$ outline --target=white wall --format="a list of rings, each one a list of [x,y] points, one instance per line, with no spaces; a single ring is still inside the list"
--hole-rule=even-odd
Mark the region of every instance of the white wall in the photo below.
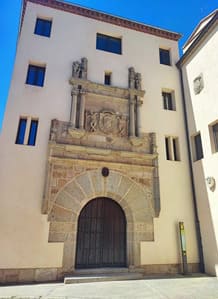
[[[206,184],[206,178],[213,176],[218,183],[218,174],[217,170],[218,160],[218,153],[212,153],[210,136],[209,131],[209,124],[210,124],[218,119],[217,83],[218,81],[218,67],[217,54],[215,50],[218,46],[218,37],[217,28],[215,28],[193,54],[188,59],[182,68],[184,80],[186,102],[188,114],[189,133],[191,137],[199,131],[201,135],[204,158],[198,161],[193,162],[194,177],[197,194],[198,209],[199,213],[202,236],[204,256],[205,260],[206,272],[213,274],[218,274],[216,269],[218,264],[217,237],[218,238],[218,216],[217,187],[213,193]],[[193,80],[202,73],[203,74],[204,84],[204,88],[200,94],[195,95],[193,88]]]
[[[0,141],[0,159],[1,167],[0,172],[1,206],[0,227],[1,231],[0,265],[4,268],[11,268],[60,266],[62,262],[62,256],[63,244],[48,244],[48,222],[40,211],[43,193],[47,148],[51,118],[69,121],[71,97],[71,89],[68,81],[71,75],[72,62],[83,57],[88,57],[88,79],[99,83],[103,83],[105,71],[112,71],[112,85],[128,88],[128,68],[133,66],[137,72],[142,73],[142,86],[146,91],[143,105],[141,109],[141,131],[157,133],[159,160],[161,207],[160,217],[154,221],[155,229],[154,242],[144,242],[141,247],[141,264],[169,264],[181,262],[179,245],[178,226],[178,221],[184,221],[186,230],[188,262],[193,264],[198,261],[193,209],[184,126],[179,75],[175,64],[178,60],[178,47],[177,42],[90,19],[30,3],[28,3],[18,47],[15,68]],[[16,145],[15,141],[19,117],[26,115],[39,118],[39,125],[36,143],[35,147]],[[96,50],[96,32],[122,37],[122,55]],[[46,76],[43,88],[25,84],[27,69],[29,62],[46,64]],[[165,157],[165,134],[179,137],[181,161],[167,161]],[[47,38],[33,34],[36,16],[45,17],[53,18],[51,38]],[[163,109],[161,91],[163,87],[175,90],[176,111],[168,111]],[[170,48],[171,52],[172,66],[160,65],[159,60],[159,47]]]

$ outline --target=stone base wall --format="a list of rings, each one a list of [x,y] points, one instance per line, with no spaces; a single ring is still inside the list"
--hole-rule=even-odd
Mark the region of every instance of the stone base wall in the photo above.
[[[21,283],[45,282],[63,281],[65,275],[73,274],[74,273],[65,273],[62,268],[37,268],[35,269],[0,269],[0,284]],[[138,272],[146,274],[144,275],[157,274],[182,274],[182,264],[155,264],[153,265],[143,265],[139,268],[140,267],[134,268],[129,268],[129,272]],[[189,263],[188,266],[188,273],[199,273],[199,263]],[[99,271],[100,274],[100,268]],[[91,273],[91,268],[90,271]]]
[[[180,264],[153,264],[151,265],[143,265],[140,267],[145,275],[148,274],[177,274],[182,273],[182,265]],[[188,266],[188,273],[198,273],[200,272],[200,268],[199,263],[189,263]]]
[[[59,281],[63,279],[63,275],[62,270],[61,268],[30,268],[26,269],[0,269],[0,284],[17,283],[23,283],[40,282],[44,282]]]

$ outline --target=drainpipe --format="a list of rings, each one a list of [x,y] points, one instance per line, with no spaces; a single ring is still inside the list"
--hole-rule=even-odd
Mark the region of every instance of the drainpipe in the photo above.
[[[177,67],[179,68],[180,77],[182,93],[183,109],[185,124],[185,128],[187,141],[188,147],[188,154],[189,166],[191,177],[191,181],[193,200],[195,218],[195,222],[197,238],[198,250],[199,255],[200,271],[202,273],[206,272],[205,271],[204,261],[202,243],[200,227],[200,223],[198,215],[197,204],[195,187],[194,183],[194,179],[192,166],[191,149],[191,148],[188,129],[187,110],[185,100],[184,85],[182,73],[182,71],[179,63],[177,63]]]

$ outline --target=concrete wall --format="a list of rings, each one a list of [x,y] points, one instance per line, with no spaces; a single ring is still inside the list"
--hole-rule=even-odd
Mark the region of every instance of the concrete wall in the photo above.
[[[2,132],[0,136],[0,186],[1,192],[0,225],[1,234],[0,264],[2,268],[21,268],[60,267],[62,263],[63,248],[62,244],[48,243],[48,225],[46,216],[42,215],[40,210],[42,201],[49,132],[51,119],[55,118],[68,121],[70,116],[71,94],[71,88],[68,82],[71,75],[72,62],[83,57],[88,57],[88,79],[103,84],[105,71],[112,71],[112,85],[128,88],[128,68],[132,66],[142,74],[142,87],[146,92],[141,110],[141,130],[145,132],[156,132],[159,157],[159,164],[161,207],[161,212],[159,218],[155,219],[154,241],[141,243],[141,264],[177,264],[181,262],[178,229],[178,221],[184,221],[186,230],[188,263],[197,263],[198,259],[191,188],[188,166],[187,149],[185,134],[179,75],[175,64],[178,60],[178,47],[177,42],[79,16],[30,3],[28,3],[19,42],[13,77]],[[36,143],[34,147],[14,144],[20,115],[39,118],[39,125]],[[96,50],[96,32],[114,36],[122,37],[122,55]],[[46,74],[43,88],[25,84],[28,63],[35,63],[46,64]],[[179,138],[179,144],[181,161],[167,161],[165,153],[165,136],[174,136]],[[53,18],[51,37],[47,38],[33,34],[36,16]],[[164,111],[161,92],[164,87],[175,91],[176,111]],[[159,60],[159,47],[170,49],[172,66],[160,65]]]
[[[206,182],[206,177],[214,177],[217,183],[218,178],[217,167],[218,157],[218,153],[213,153],[212,150],[209,128],[210,124],[218,120],[217,84],[218,80],[218,64],[216,51],[214,51],[218,45],[218,40],[217,27],[207,35],[207,37],[190,56],[185,62],[182,69],[184,80],[184,85],[186,102],[188,114],[188,121],[190,137],[200,132],[201,136],[204,158],[194,162],[194,156],[193,159],[193,165],[195,185],[197,193],[198,210],[200,219],[200,225],[202,234],[203,248],[206,270],[208,273],[217,274],[218,253],[217,250],[218,224],[217,214],[218,210],[217,195],[217,187],[214,192],[210,190]],[[203,90],[197,95],[194,93],[193,84],[193,80],[201,74],[203,74],[204,86]]]

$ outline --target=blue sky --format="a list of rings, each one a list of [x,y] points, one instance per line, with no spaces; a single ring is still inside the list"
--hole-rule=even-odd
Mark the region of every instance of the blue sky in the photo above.
[[[99,10],[126,18],[134,20],[165,29],[181,33],[183,36],[179,43],[180,49],[199,21],[214,10],[218,8],[218,0],[151,0],[135,0],[131,1],[127,0],[79,0],[69,1],[68,2]],[[7,100],[10,83],[16,50],[17,37],[18,33],[21,10],[21,0],[0,0],[0,10],[1,14],[0,23],[0,33],[1,35],[0,50],[0,129],[3,118],[4,111]]]

